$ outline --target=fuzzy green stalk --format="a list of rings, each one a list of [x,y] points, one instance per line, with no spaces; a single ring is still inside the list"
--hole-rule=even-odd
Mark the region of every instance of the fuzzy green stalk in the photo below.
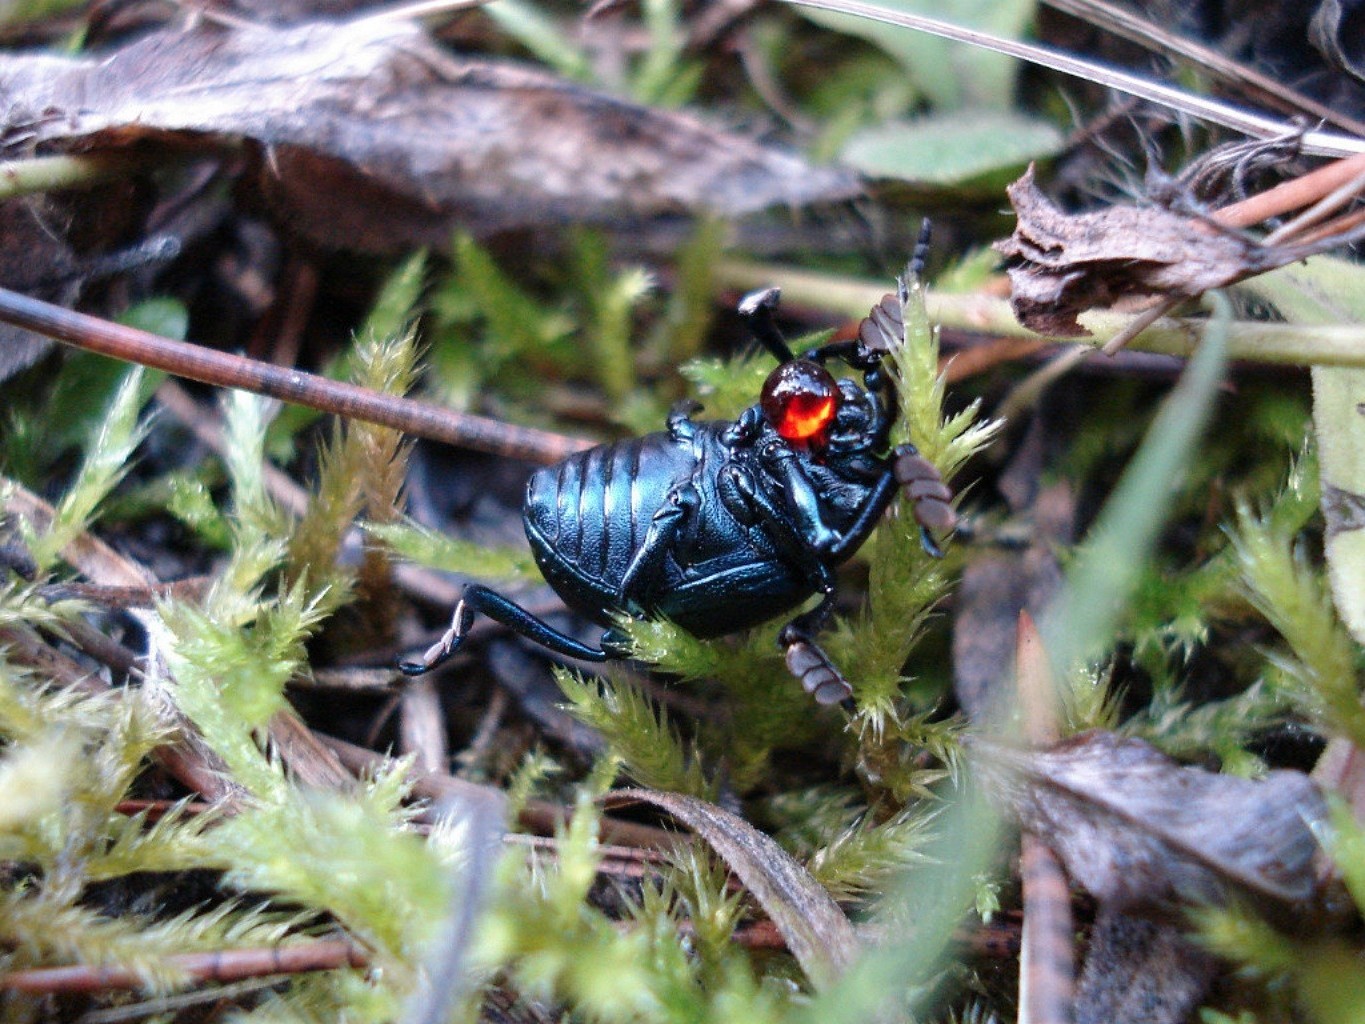
[[[716,787],[703,776],[696,749],[688,751],[664,712],[637,687],[625,680],[589,679],[563,668],[555,668],[555,677],[569,702],[568,709],[575,718],[598,731],[630,777],[640,784],[650,788],[714,799]]]
[[[1227,330],[1228,359],[1285,365],[1365,368],[1365,327],[1349,322],[1326,323],[1319,326],[1230,319]],[[865,280],[735,260],[721,260],[716,267],[716,282],[740,291],[778,284],[788,300],[861,318],[886,290],[879,284]],[[935,292],[928,297],[929,314],[941,326],[990,336],[1028,338],[1049,344],[1079,343],[1100,348],[1127,328],[1134,317],[1127,314],[1091,311],[1080,318],[1090,335],[1058,338],[1041,336],[1019,324],[1007,300],[981,294],[954,294]],[[1166,318],[1138,334],[1126,347],[1134,350],[1189,357],[1199,349],[1205,322],[1197,318],[1177,319]]]
[[[136,367],[126,375],[110,403],[106,416],[89,443],[76,477],[58,504],[49,530],[43,535],[29,538],[31,554],[41,570],[49,569],[62,550],[89,527],[96,517],[98,507],[127,472],[129,459],[146,434],[147,424],[137,421],[143,401],[140,389],[143,371]]]
[[[1329,591],[1321,575],[1294,547],[1293,536],[1254,514],[1244,504],[1238,508],[1237,524],[1232,534],[1234,552],[1251,602],[1287,641],[1293,656],[1273,656],[1281,675],[1280,683],[1290,698],[1324,730],[1349,737],[1357,746],[1365,745],[1365,710],[1360,703],[1359,648],[1337,618]]]

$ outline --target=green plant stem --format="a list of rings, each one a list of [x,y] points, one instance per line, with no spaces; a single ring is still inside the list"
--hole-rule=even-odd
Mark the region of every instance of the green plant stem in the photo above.
[[[1357,324],[1301,325],[1234,320],[1228,325],[1228,359],[1289,365],[1365,367],[1365,326]],[[854,278],[808,272],[777,265],[723,259],[716,267],[716,285],[745,291],[778,283],[787,302],[815,306],[859,318],[887,292],[886,286]],[[1007,337],[1032,338],[1051,343],[1077,343],[1100,347],[1121,332],[1133,319],[1131,315],[1091,310],[1080,318],[1092,334],[1088,337],[1048,338],[1019,325],[1006,299],[976,294],[930,293],[927,297],[929,317],[942,327]],[[1126,347],[1134,350],[1181,356],[1190,356],[1198,346],[1203,329],[1202,319],[1164,318],[1135,337]]]
[[[0,162],[0,200],[51,190],[88,187],[160,162],[144,153],[101,153],[46,156]]]

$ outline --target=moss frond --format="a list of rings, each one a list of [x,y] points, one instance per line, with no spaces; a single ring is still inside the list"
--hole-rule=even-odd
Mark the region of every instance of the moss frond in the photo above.
[[[411,255],[389,274],[373,304],[357,336],[361,338],[394,338],[407,333],[415,316],[420,312],[419,303],[426,275],[428,260],[426,250],[419,250]]]
[[[139,413],[144,400],[141,392],[142,372],[138,367],[127,374],[111,401],[100,427],[90,439],[77,475],[58,504],[49,530],[43,536],[30,538],[31,555],[41,569],[50,567],[61,551],[93,522],[100,504],[125,474],[131,456],[146,434],[148,424],[139,422]]]
[[[555,862],[536,866],[530,886],[525,856],[506,856],[499,867],[498,892],[478,938],[478,961],[487,967],[501,966],[526,997],[564,1002],[586,1018],[610,1024],[633,1024],[643,1019],[670,1024],[722,1019],[768,1024],[787,1018],[794,1005],[794,990],[756,983],[747,959],[726,943],[715,944],[715,962],[693,944],[702,940],[679,936],[678,912],[703,907],[717,936],[728,928],[730,898],[719,885],[720,869],[709,863],[698,863],[694,885],[676,868],[663,885],[646,884],[630,907],[626,927],[583,902],[595,868],[596,814],[580,800],[569,828],[560,833]]]
[[[1183,699],[1184,693],[1180,687],[1157,687],[1147,705],[1137,714],[1123,723],[1120,729],[1126,734],[1146,739],[1176,759],[1187,760],[1203,757],[1211,750],[1224,763],[1225,771],[1245,762],[1248,755],[1244,749],[1253,738],[1283,717],[1287,706],[1284,696],[1261,681],[1241,693],[1223,700],[1199,704]]]
[[[348,442],[359,448],[359,488],[366,519],[378,523],[395,523],[402,518],[401,495],[407,475],[411,445],[398,430],[354,422],[347,427]],[[406,394],[413,386],[418,370],[418,348],[413,329],[390,336],[361,335],[355,347],[354,382],[375,391],[398,395]],[[358,577],[358,596],[363,606],[366,642],[391,643],[396,637],[397,604],[393,588],[391,551],[381,539],[373,538],[365,546]]]
[[[881,824],[874,823],[866,813],[843,829],[811,856],[806,865],[813,877],[828,889],[837,900],[857,897],[884,888],[887,882],[911,864],[925,860],[924,848],[935,840],[931,825],[938,811],[917,806],[904,809]]]
[[[349,587],[352,573],[338,565],[338,556],[346,533],[364,506],[360,480],[364,464],[364,451],[360,445],[348,442],[351,432],[339,425],[334,428],[329,441],[318,452],[316,480],[305,513],[294,526],[288,542],[288,576],[295,581],[307,576],[322,585]]]
[[[568,709],[575,718],[600,732],[612,753],[635,782],[650,788],[683,793],[708,799],[714,797],[714,786],[703,776],[696,749],[688,751],[662,709],[656,705],[637,687],[625,680],[589,679],[563,668],[555,668],[556,679],[569,702]]]
[[[399,557],[434,569],[502,582],[527,581],[542,581],[533,559],[524,550],[509,548],[492,548],[443,534],[410,520],[391,523],[367,523],[364,527],[367,532],[389,545]]]
[[[104,847],[86,861],[86,876],[91,882],[139,872],[173,872],[206,867],[218,860],[211,843],[202,835],[217,819],[213,813],[190,815],[185,808],[190,798],[168,808],[157,820],[151,820],[147,810],[131,816],[115,812],[108,815],[102,837]]]
[[[285,537],[290,529],[288,518],[270,496],[265,479],[265,453],[266,431],[277,405],[269,400],[238,391],[228,391],[223,398],[224,414],[224,436],[223,457],[231,486],[233,509],[239,532],[250,542]]]
[[[610,401],[615,405],[625,402],[636,389],[635,356],[632,340],[633,317],[637,304],[653,289],[653,278],[641,267],[631,267],[614,274],[609,265],[609,254],[605,237],[599,232],[580,230],[572,234],[575,257],[573,264],[578,274],[580,292],[586,301],[589,317],[587,347],[593,356],[597,380]]]
[[[726,359],[711,357],[696,358],[682,365],[679,372],[692,384],[696,397],[703,405],[703,416],[707,419],[720,419],[733,420],[745,409],[753,404],[774,364],[771,356],[761,351]]]
[[[746,908],[744,892],[731,890],[729,870],[723,862],[704,847],[689,845],[676,849],[669,857],[671,870],[667,882],[686,912],[696,952],[701,962],[702,976],[720,980],[726,964],[735,957],[732,936]]]
[[[1286,640],[1292,653],[1272,654],[1272,663],[1278,668],[1278,681],[1291,700],[1325,730],[1349,736],[1357,745],[1365,743],[1365,711],[1360,702],[1359,649],[1336,616],[1329,590],[1321,574],[1294,547],[1293,537],[1267,517],[1258,516],[1244,504],[1240,505],[1231,543],[1251,602]]]
[[[89,611],[89,606],[80,600],[68,599],[49,601],[39,595],[36,587],[11,580],[0,583],[0,629],[28,628],[45,630],[66,638],[68,625]]]
[[[324,793],[290,785],[281,787],[277,800],[257,803],[223,821],[213,832],[214,856],[229,865],[226,882],[243,889],[274,893],[303,906],[327,910],[354,934],[373,947],[387,970],[395,971],[406,984],[412,984],[412,973],[439,929],[452,880],[436,851],[422,837],[404,829],[406,817],[382,788],[364,787],[350,794]]]
[[[1279,933],[1260,916],[1248,909],[1236,905],[1222,908],[1203,907],[1191,912],[1198,929],[1199,941],[1208,949],[1221,957],[1241,963],[1265,976],[1282,975],[1291,972],[1297,964],[1298,958],[1293,941]]]
[[[925,553],[913,515],[900,498],[872,541],[868,604],[855,622],[838,624],[833,646],[853,683],[860,715],[878,721],[891,713],[903,687],[901,673],[930,612],[947,591],[950,579],[942,564]],[[900,408],[891,443],[912,443],[948,480],[965,461],[991,443],[1001,424],[980,421],[977,404],[948,418],[943,413],[946,384],[938,369],[938,333],[928,316],[921,283],[913,279],[906,282],[902,312],[905,328],[904,343],[891,351],[891,368],[896,381]]]

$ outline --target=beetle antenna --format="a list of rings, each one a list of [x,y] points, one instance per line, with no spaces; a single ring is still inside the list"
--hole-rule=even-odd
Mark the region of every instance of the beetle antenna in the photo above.
[[[907,268],[908,277],[917,280],[922,278],[928,260],[932,231],[932,221],[926,216],[921,222],[919,233],[913,253]]]
[[[752,336],[782,363],[793,362],[796,357],[778,329],[772,312],[780,302],[781,288],[769,287],[748,294],[742,298],[737,308],[738,313],[744,318]]]

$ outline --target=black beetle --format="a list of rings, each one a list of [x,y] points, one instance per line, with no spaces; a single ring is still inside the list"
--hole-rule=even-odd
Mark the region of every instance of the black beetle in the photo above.
[[[928,530],[950,531],[956,523],[950,492],[935,468],[908,444],[888,451],[889,432],[898,410],[892,377],[880,367],[884,354],[903,337],[900,296],[888,294],[861,324],[856,340],[829,344],[797,359],[771,319],[779,290],[769,289],[748,295],[738,307],[758,341],[781,361],[763,387],[760,401],[732,421],[693,422],[696,402],[674,407],[664,432],[603,444],[536,472],[529,481],[522,519],[541,573],[569,607],[607,627],[598,649],[557,631],[491,588],[467,584],[447,632],[417,661],[399,665],[409,676],[429,671],[457,651],[477,611],[561,655],[596,662],[630,656],[629,645],[611,620],[621,614],[664,616],[701,638],[734,633],[791,610],[818,592],[820,604],[794,618],[778,634],[788,667],[817,702],[829,705],[849,698],[852,688],[813,639],[835,605],[835,568],[861,547],[901,485],[912,500],[926,550],[939,554]],[[862,375],[862,383],[833,377],[824,364],[837,358]]]

